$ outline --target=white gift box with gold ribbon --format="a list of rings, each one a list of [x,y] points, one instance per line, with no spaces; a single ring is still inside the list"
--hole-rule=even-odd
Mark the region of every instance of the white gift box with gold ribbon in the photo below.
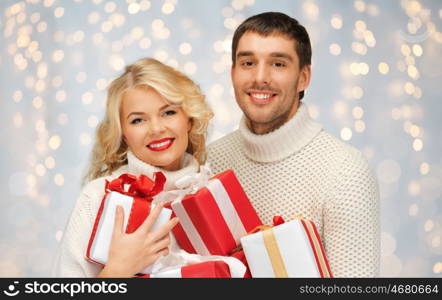
[[[242,237],[241,242],[252,276],[253,277],[332,277],[325,253],[319,235],[313,222],[301,219],[291,221]]]

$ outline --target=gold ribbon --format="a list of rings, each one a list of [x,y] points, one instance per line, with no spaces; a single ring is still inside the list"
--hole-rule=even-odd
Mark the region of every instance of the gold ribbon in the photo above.
[[[287,278],[288,274],[283,261],[274,233],[272,228],[262,231],[263,240],[274,272],[276,278]]]

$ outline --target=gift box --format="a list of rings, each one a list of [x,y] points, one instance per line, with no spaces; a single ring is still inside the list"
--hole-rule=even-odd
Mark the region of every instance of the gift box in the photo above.
[[[174,227],[173,233],[180,246],[189,253],[196,253],[202,255],[226,255],[239,245],[240,238],[245,235],[251,230],[262,223],[235,175],[231,169],[210,178],[203,186],[193,193],[187,194],[184,198],[171,202],[171,208],[180,221],[178,225]]]
[[[86,259],[96,264],[105,265],[108,259],[108,254],[114,228],[116,208],[118,204],[123,207],[124,213],[124,227],[126,233],[132,233],[141,225],[155,206],[152,202],[152,197],[162,191],[166,179],[162,173],[155,173],[155,182],[151,180],[146,176],[142,175],[138,177],[128,174],[123,174],[118,178],[110,182],[106,181],[105,194],[103,198],[98,212],[96,216],[93,229],[90,237],[86,254]],[[164,224],[170,219],[172,213],[171,209],[163,208],[158,218],[151,229],[152,232],[160,226]],[[149,273],[151,269],[147,268],[141,273]]]
[[[250,268],[249,268],[245,254],[243,250],[237,250],[228,256],[233,257],[237,259],[241,262],[242,262],[245,267],[246,267],[246,272],[245,270],[243,278],[251,278]]]
[[[156,273],[148,274],[140,276],[138,278],[231,278],[229,266],[226,262],[222,261],[209,261],[186,266],[173,268]]]
[[[315,224],[311,221],[299,219],[277,225],[249,235],[241,238],[241,243],[253,278],[254,277],[333,277],[318,233]]]

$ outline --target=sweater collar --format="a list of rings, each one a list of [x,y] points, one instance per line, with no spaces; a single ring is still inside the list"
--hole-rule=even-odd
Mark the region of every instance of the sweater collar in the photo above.
[[[167,171],[163,169],[156,167],[146,163],[138,158],[130,151],[127,153],[128,165],[128,169],[129,173],[138,176],[142,174],[147,176],[152,179],[155,172],[161,172],[165,175],[166,179],[165,190],[170,190],[176,188],[175,183],[178,179],[182,177],[199,171],[199,165],[197,161],[194,156],[186,152],[184,154],[182,158],[180,163],[181,169],[174,171]]]
[[[269,133],[261,135],[254,134],[247,126],[245,116],[240,120],[239,130],[244,146],[244,151],[246,156],[251,159],[258,162],[271,162],[281,160],[300,150],[305,146],[321,131],[322,127],[319,123],[314,122],[309,115],[307,106],[301,103],[295,115],[288,121],[279,128]]]

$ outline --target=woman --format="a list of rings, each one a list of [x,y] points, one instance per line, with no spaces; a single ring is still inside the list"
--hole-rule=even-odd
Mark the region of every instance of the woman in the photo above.
[[[198,87],[194,82],[183,74],[153,59],[144,58],[126,67],[125,72],[111,83],[108,90],[106,114],[97,131],[89,169],[85,178],[88,183],[84,186],[72,213],[65,231],[56,260],[54,270],[55,276],[68,277],[131,277],[167,253],[169,244],[169,233],[178,221],[174,218],[154,232],[149,231],[160,211],[162,206],[158,205],[142,225],[133,234],[125,234],[122,227],[124,217],[122,208],[117,209],[115,226],[109,253],[108,262],[104,268],[86,261],[85,253],[95,217],[104,194],[105,181],[114,179],[125,173],[136,175],[144,174],[152,179],[155,172],[162,171],[166,178],[165,190],[175,189],[175,181],[185,175],[198,172],[206,157],[205,142],[208,123],[213,115]]]

